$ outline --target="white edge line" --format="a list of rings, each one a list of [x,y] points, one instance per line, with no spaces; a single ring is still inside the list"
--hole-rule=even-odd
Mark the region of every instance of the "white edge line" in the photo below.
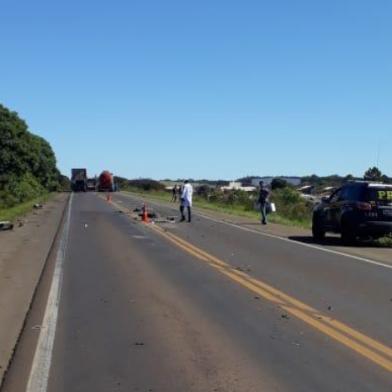
[[[63,269],[69,233],[70,220],[72,204],[73,194],[71,194],[68,205],[66,220],[62,232],[59,247],[57,251],[54,272],[40,332],[27,385],[26,392],[46,392],[48,383],[52,357],[53,348],[56,330],[61,290],[63,273]]]
[[[194,214],[205,219],[212,221],[216,223],[224,224],[238,229],[256,234],[266,237],[276,239],[297,245],[297,246],[301,246],[340,256],[363,262],[385,268],[392,269],[392,265],[387,264],[374,260],[362,257],[349,254],[331,249],[324,248],[316,245],[310,244],[305,243],[280,236],[251,229],[249,228],[237,225],[237,224],[214,218],[205,215],[198,212]],[[136,197],[129,195],[123,194],[124,196],[129,198]],[[168,206],[163,206],[174,210],[178,209]],[[157,202],[149,202],[153,204],[159,206]]]

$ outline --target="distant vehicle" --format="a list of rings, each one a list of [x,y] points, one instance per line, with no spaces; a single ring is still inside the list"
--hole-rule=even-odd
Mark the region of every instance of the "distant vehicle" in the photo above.
[[[378,238],[392,233],[392,185],[370,183],[368,182],[351,182],[336,190],[330,197],[322,199],[321,203],[316,206],[313,213],[313,226],[312,228],[314,240],[320,241],[324,239],[326,232],[340,233],[342,238],[343,242],[349,244],[354,242],[359,237],[369,237]]]
[[[99,192],[111,192],[115,191],[115,186],[113,176],[109,171],[103,171],[100,175],[98,179],[98,187],[97,187]]]
[[[95,178],[91,178],[87,179],[87,190],[90,191],[96,191],[97,185],[97,179]]]
[[[71,170],[71,188],[73,192],[81,192],[79,191],[86,192],[87,190],[87,170],[84,168],[75,168]]]

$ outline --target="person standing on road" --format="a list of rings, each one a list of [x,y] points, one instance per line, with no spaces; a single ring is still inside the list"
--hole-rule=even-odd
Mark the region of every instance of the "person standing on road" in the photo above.
[[[171,202],[174,202],[174,204],[177,200],[177,185],[176,183],[172,189],[172,197]]]
[[[182,189],[181,200],[180,210],[181,214],[181,222],[185,221],[185,216],[184,211],[187,207],[188,222],[191,222],[191,212],[192,202],[193,188],[191,184],[190,184],[188,180],[186,180]]]
[[[267,209],[269,193],[268,189],[264,186],[264,182],[260,180],[259,186],[260,184],[260,188],[258,202],[260,206],[261,218],[261,223],[264,225],[268,224],[267,223]]]
[[[179,184],[177,189],[178,197],[178,201],[179,201],[181,202],[182,188],[181,184],[180,186]]]

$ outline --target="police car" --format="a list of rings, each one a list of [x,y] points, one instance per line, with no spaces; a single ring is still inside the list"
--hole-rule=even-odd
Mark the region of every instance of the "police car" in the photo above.
[[[313,224],[312,226],[313,236],[316,241],[323,240],[327,232],[340,233],[344,243],[352,243],[359,237],[371,237],[375,238],[384,236],[392,233],[392,185],[364,182],[350,182],[335,191],[330,197],[322,199],[321,203],[316,206],[313,212]]]

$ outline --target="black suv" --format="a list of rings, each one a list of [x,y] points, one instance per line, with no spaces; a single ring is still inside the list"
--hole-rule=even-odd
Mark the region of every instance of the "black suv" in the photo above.
[[[323,198],[320,204],[316,206],[313,212],[313,227],[312,225],[313,236],[316,241],[320,241],[324,239],[326,232],[341,233],[342,239],[345,243],[352,243],[359,237],[369,236],[375,238],[384,236],[392,232],[392,185],[381,184],[377,184],[366,182],[350,182],[337,190],[328,198]]]

